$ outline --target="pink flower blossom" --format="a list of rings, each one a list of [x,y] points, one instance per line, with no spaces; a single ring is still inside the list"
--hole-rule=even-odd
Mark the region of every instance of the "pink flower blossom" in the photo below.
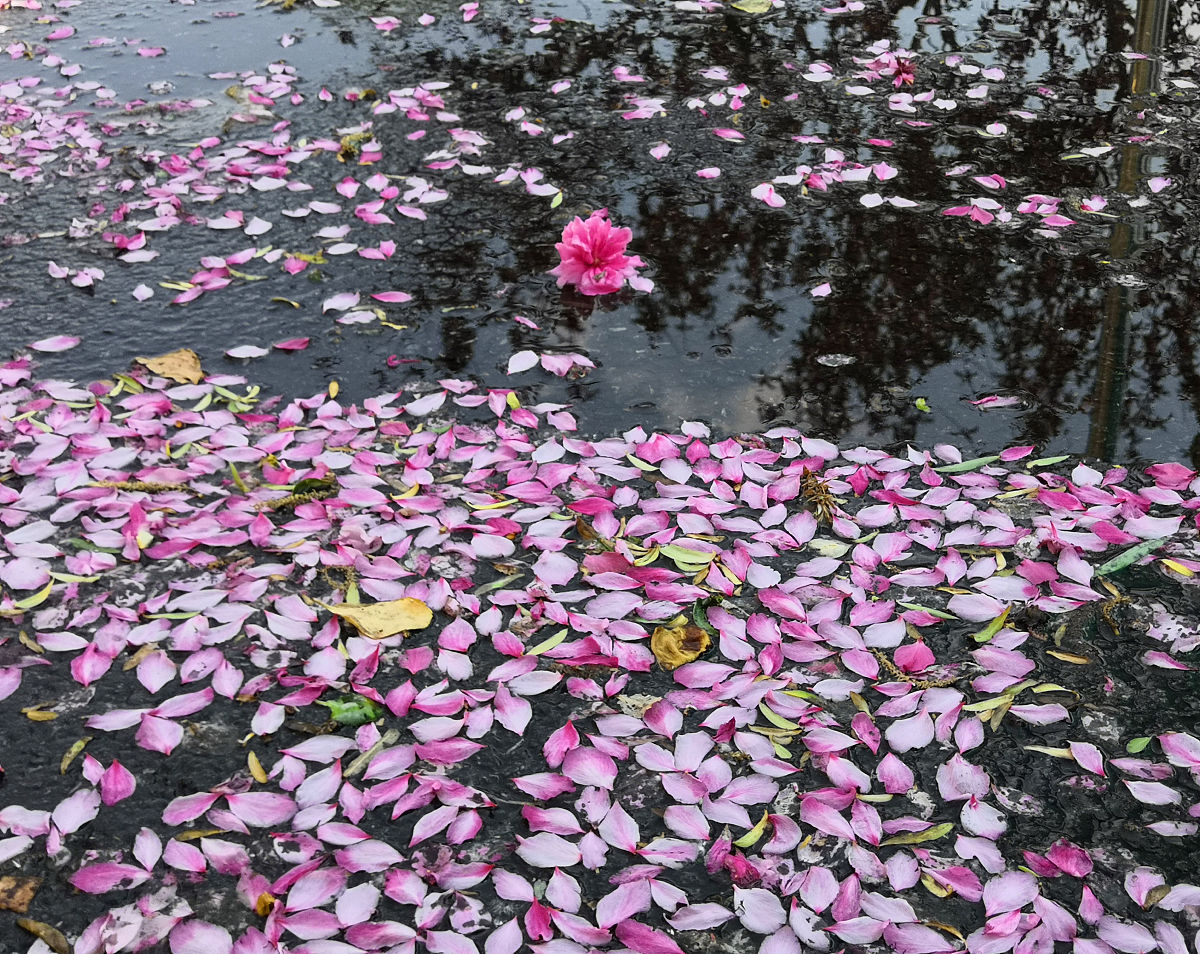
[[[560,256],[560,263],[549,273],[557,276],[558,287],[573,283],[582,294],[592,296],[606,294],[619,290],[627,280],[638,290],[649,290],[647,280],[638,276],[635,270],[644,264],[638,256],[626,256],[625,251],[632,236],[631,229],[614,227],[607,217],[607,210],[601,209],[593,212],[587,220],[577,217],[564,228],[562,239],[555,247]]]

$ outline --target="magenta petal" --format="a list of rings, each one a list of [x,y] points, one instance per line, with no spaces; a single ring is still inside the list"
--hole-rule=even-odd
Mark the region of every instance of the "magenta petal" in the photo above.
[[[615,932],[620,942],[637,954],[685,954],[676,942],[665,933],[633,920],[625,920],[615,925]]]
[[[1093,868],[1093,862],[1087,851],[1061,838],[1053,844],[1046,854],[1047,858],[1061,870],[1075,877],[1082,878],[1089,874]]]
[[[118,761],[114,759],[110,767],[105,771],[100,780],[100,789],[102,800],[105,805],[111,806],[132,795],[136,787],[136,780],[132,773]]]
[[[150,873],[142,868],[134,865],[117,863],[101,863],[85,867],[74,873],[69,879],[72,885],[79,890],[93,894],[100,894],[113,890],[134,888],[149,879]]]

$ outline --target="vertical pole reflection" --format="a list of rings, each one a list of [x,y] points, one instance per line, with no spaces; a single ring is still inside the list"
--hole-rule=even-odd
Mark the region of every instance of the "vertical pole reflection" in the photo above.
[[[1128,377],[1129,315],[1135,290],[1114,284],[1106,293],[1087,446],[1087,456],[1109,460],[1115,459]],[[1157,92],[1160,76],[1160,55],[1165,43],[1171,0],[1137,0],[1133,51],[1147,55],[1147,59],[1132,61],[1129,107],[1135,110]],[[1138,144],[1128,143],[1122,147],[1118,191],[1133,196],[1146,173],[1146,154]],[[1109,248],[1110,259],[1124,258],[1140,243],[1142,226],[1135,230],[1128,222],[1118,222],[1113,226]]]

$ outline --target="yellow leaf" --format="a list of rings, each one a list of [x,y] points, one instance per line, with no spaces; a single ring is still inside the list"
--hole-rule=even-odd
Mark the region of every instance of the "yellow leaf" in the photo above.
[[[41,709],[41,704],[30,706],[20,710],[29,720],[37,722],[45,722],[54,720],[58,717],[58,713]]]
[[[744,835],[732,842],[734,845],[741,848],[747,848],[751,847],[758,842],[765,833],[769,822],[769,815],[768,811],[764,810],[763,814],[757,824]]]
[[[402,633],[427,627],[432,621],[432,612],[427,605],[418,599],[406,597],[400,599],[365,605],[331,605],[318,600],[314,602],[347,621],[361,634],[373,639],[382,639]]]
[[[258,898],[255,904],[255,912],[261,917],[267,917],[271,912],[275,906],[277,899],[269,893],[263,892]]]
[[[936,929],[955,937],[960,940],[965,941],[963,934],[954,926],[946,923],[934,920],[924,921],[926,926]]]
[[[32,876],[24,876],[9,875],[0,877],[0,910],[6,910],[21,914],[25,913],[33,899],[41,883],[41,878]]]
[[[1024,749],[1068,760],[1072,760],[1074,757],[1069,748],[1059,748],[1037,745],[1025,745]]]
[[[249,751],[247,757],[248,769],[253,779],[261,784],[266,784],[269,778],[258,757],[253,751]]]
[[[940,898],[947,898],[954,894],[953,888],[940,884],[928,874],[924,873],[921,876],[921,882],[931,893]]]
[[[336,379],[330,382],[328,388],[328,392],[330,399],[336,398],[340,389],[339,383]]]
[[[770,0],[738,0],[732,4],[734,8],[750,14],[761,14],[767,12],[773,8]]]
[[[273,302],[277,302],[287,304],[298,310],[301,306],[300,303],[294,300],[283,297],[276,296],[269,299]]]
[[[918,832],[902,832],[885,839],[880,843],[882,846],[918,844],[939,839],[950,833],[954,827],[953,823],[946,822]]]
[[[61,931],[46,923],[26,918],[18,918],[15,923],[24,930],[37,937],[56,954],[70,954],[72,948]]]
[[[183,348],[169,353],[154,357],[136,357],[135,362],[142,365],[152,372],[179,383],[198,384],[203,380],[204,376],[199,357],[194,350]]]
[[[91,740],[92,736],[81,738],[72,745],[63,756],[60,762],[60,774],[65,774],[72,761],[79,755]]]
[[[1071,653],[1055,650],[1048,650],[1047,655],[1061,660],[1067,662],[1080,665],[1090,664],[1093,661],[1088,657]]]
[[[678,626],[656,627],[651,637],[651,649],[663,670],[673,670],[686,663],[693,661],[709,648],[711,641],[707,631],[691,623],[683,623]]]
[[[1177,574],[1190,578],[1195,576],[1195,571],[1184,565],[1173,560],[1164,558],[1158,561],[1163,567]]]
[[[174,840],[182,842],[194,841],[224,833],[225,829],[213,828],[212,829],[194,830],[188,830],[176,835]]]
[[[512,410],[520,409],[521,405],[519,398],[515,392],[509,391],[506,396],[506,402],[508,407]]]

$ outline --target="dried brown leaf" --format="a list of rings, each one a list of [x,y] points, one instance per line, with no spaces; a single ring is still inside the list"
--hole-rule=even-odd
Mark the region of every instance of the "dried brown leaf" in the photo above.
[[[693,661],[709,648],[711,641],[707,631],[691,623],[682,623],[675,626],[661,626],[656,628],[651,637],[651,649],[660,665],[664,670],[673,670],[686,663]]]
[[[0,909],[22,914],[26,912],[40,885],[41,879],[36,876],[0,876]]]
[[[138,357],[134,360],[154,373],[179,383],[198,384],[202,381],[205,375],[201,365],[199,356],[192,349],[182,348],[175,351],[154,357]]]
[[[40,939],[57,954],[71,954],[70,945],[64,935],[57,929],[46,923],[26,918],[18,918],[16,922],[18,926]]]

